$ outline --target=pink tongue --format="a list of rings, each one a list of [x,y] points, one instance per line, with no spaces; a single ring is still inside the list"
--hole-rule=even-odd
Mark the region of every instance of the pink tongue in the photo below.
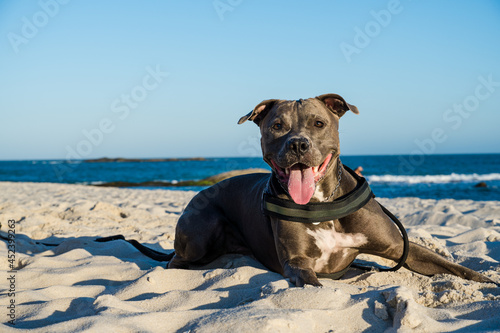
[[[288,185],[288,191],[295,203],[303,205],[308,203],[314,193],[315,187],[314,179],[314,175],[312,167],[303,167],[301,170],[301,166],[295,165],[290,168],[290,171]]]

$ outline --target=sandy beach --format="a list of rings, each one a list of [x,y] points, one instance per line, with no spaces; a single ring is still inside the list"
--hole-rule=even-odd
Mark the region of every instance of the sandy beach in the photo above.
[[[163,263],[147,258],[125,241],[97,243],[94,238],[119,234],[165,253],[172,251],[176,223],[183,209],[195,192],[102,188],[64,184],[0,182],[0,217],[2,238],[8,238],[8,230],[15,230],[15,273],[9,273],[8,244],[4,239],[0,244],[2,331],[7,332],[23,329],[40,332],[139,332],[379,332],[390,331],[443,332],[452,331],[475,332],[491,332],[500,330],[500,288],[493,284],[482,284],[447,275],[427,277],[402,269],[397,272],[365,272],[353,269],[339,281],[321,279],[323,287],[296,288],[280,275],[269,271],[258,262],[247,256],[228,255],[199,270],[166,270]],[[405,223],[411,240],[424,245],[456,262],[481,272],[500,284],[500,201],[440,200],[424,200],[415,198],[385,199],[380,201]],[[9,324],[9,314],[15,314],[15,325]]]

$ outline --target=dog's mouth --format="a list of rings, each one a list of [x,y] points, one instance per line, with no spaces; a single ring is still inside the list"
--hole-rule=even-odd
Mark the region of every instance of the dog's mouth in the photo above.
[[[310,167],[304,164],[300,163],[293,164],[292,166],[284,168],[278,166],[275,161],[271,160],[273,167],[277,174],[279,182],[287,186],[288,193],[289,193],[295,203],[303,205],[307,204],[313,196],[316,184],[326,173],[329,164],[332,158],[332,154],[329,154],[321,164],[314,167]]]

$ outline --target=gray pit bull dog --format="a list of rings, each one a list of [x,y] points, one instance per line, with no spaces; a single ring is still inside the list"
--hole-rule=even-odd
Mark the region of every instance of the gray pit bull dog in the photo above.
[[[372,196],[359,210],[337,219],[315,223],[300,223],[263,213],[264,195],[284,200],[298,207],[319,206],[318,203],[331,202],[352,192],[357,186],[359,179],[343,167],[339,158],[339,119],[348,111],[358,114],[358,109],[336,94],[325,94],[318,97],[295,101],[279,100],[266,100],[257,105],[251,112],[239,120],[240,124],[250,119],[261,128],[261,144],[264,160],[272,167],[272,174],[250,174],[227,179],[198,193],[187,206],[176,227],[175,242],[175,255],[168,264],[168,268],[187,268],[207,264],[225,253],[238,253],[252,255],[269,269],[286,277],[297,286],[309,285],[322,286],[317,277],[323,274],[332,275],[345,272],[358,254],[370,254],[397,261],[402,257],[404,249],[401,233]],[[493,282],[486,277],[472,270],[449,261],[428,249],[411,242],[404,267],[423,275],[450,274],[480,282]]]

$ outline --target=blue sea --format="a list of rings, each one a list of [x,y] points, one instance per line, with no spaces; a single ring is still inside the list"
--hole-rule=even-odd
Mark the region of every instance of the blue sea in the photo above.
[[[500,200],[500,154],[476,154],[470,155],[365,156],[341,156],[342,162],[354,169],[358,166],[364,167],[364,174],[376,196],[389,198],[400,197],[414,197],[436,199],[450,198],[454,199],[489,200]],[[48,182],[92,185],[116,181],[134,182],[199,180],[220,173],[236,169],[259,168],[270,168],[259,158],[208,158],[204,160],[188,160],[161,162],[121,162],[89,163],[82,161],[48,160],[0,161],[0,181],[27,182]],[[201,190],[203,187],[169,187],[173,190]],[[480,182],[485,182],[488,187],[474,187]]]

